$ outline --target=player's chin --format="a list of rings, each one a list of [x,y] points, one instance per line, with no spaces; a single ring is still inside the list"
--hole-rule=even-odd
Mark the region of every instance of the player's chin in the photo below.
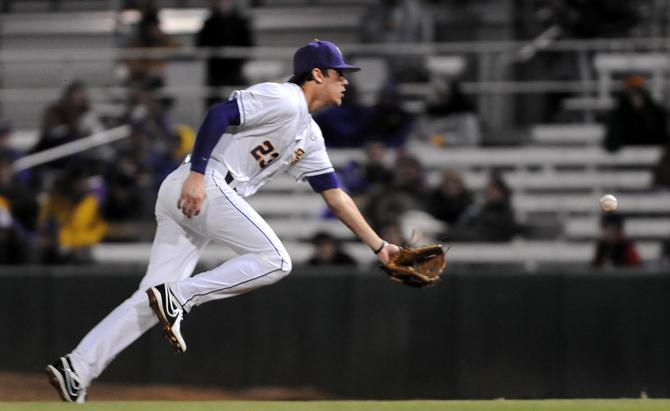
[[[342,95],[337,95],[339,96],[334,97],[332,103],[332,104],[336,106],[340,106],[342,103],[343,98]]]

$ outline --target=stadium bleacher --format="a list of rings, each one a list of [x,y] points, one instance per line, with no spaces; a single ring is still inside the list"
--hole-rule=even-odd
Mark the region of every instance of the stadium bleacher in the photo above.
[[[630,216],[627,226],[630,236],[639,241],[643,257],[651,259],[657,257],[660,249],[658,241],[670,236],[670,193],[653,189],[651,169],[661,157],[659,148],[625,148],[613,155],[599,147],[605,132],[601,123],[567,123],[563,124],[536,124],[529,128],[530,144],[523,146],[489,147],[436,147],[426,143],[412,143],[409,149],[425,166],[429,180],[434,183],[439,172],[447,166],[463,172],[465,185],[478,192],[483,188],[491,170],[499,170],[513,191],[513,204],[520,220],[532,222],[535,216],[558,220],[561,226],[558,236],[552,240],[521,238],[509,244],[458,244],[451,250],[454,261],[589,261],[593,241],[598,235],[598,198],[607,191],[618,196],[622,213]],[[12,146],[23,151],[33,145],[37,135],[38,118],[44,106],[34,102],[54,100],[61,83],[76,77],[84,80],[98,92],[112,86],[118,81],[113,55],[136,16],[130,13],[119,16],[108,9],[108,1],[61,1],[59,12],[49,12],[51,5],[48,1],[17,1],[12,4],[12,13],[0,15],[0,35],[3,39],[2,96],[13,102],[2,109],[18,128],[13,134]],[[349,1],[321,0],[307,2],[300,0],[265,1],[263,6],[250,9],[257,44],[261,46],[294,46],[315,32],[340,43],[356,43],[360,19],[368,0]],[[271,183],[249,201],[273,226],[297,262],[304,261],[310,253],[309,238],[318,230],[325,230],[344,240],[351,240],[351,233],[337,221],[320,219],[325,206],[306,184],[297,184],[285,175]],[[611,103],[609,96],[616,74],[631,68],[651,74],[653,87],[662,86],[668,66],[667,55],[602,53],[595,56],[593,67],[598,74],[599,89],[596,97],[573,97],[564,101],[564,107],[582,109],[595,105],[602,109]],[[189,46],[206,13],[206,1],[171,2],[188,8],[161,10],[165,30]],[[82,50],[109,51],[109,57],[93,58],[81,65],[75,65],[66,58],[55,66],[39,63],[27,64],[25,56],[12,63],[11,53],[41,49],[72,50],[73,55]],[[103,244],[95,249],[95,258],[101,261],[124,260],[147,261],[149,244]],[[290,59],[259,58],[249,62],[245,70],[252,79],[278,78],[287,74]],[[169,71],[169,83],[198,86],[202,81],[202,60],[174,61]],[[456,76],[467,68],[467,59],[457,54],[426,56],[429,71]],[[195,126],[200,117],[199,94],[180,101],[174,114]],[[400,88],[406,96],[413,97],[410,111],[421,112],[430,86],[407,84]],[[353,160],[364,160],[362,149],[332,149],[329,156],[338,168]],[[347,248],[362,262],[372,261],[369,251],[359,244],[347,243]],[[111,112],[117,109],[103,92],[93,93],[98,109]],[[380,66],[379,70],[386,70],[380,57],[359,55],[356,62]],[[203,256],[209,262],[231,255],[213,248]],[[371,95],[383,82],[363,80],[364,91]],[[31,101],[25,97],[32,92],[36,97]]]

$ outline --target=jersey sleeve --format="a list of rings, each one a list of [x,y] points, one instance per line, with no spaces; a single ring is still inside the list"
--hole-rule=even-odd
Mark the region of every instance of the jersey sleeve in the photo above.
[[[325,143],[319,126],[312,119],[311,126],[310,136],[306,139],[306,143],[304,153],[288,170],[289,174],[293,176],[297,181],[301,181],[313,176],[330,173],[335,171],[326,150]]]
[[[233,99],[221,104],[219,104],[209,109],[198,131],[191,158],[191,170],[204,174],[210,156],[214,148],[225,132],[229,125],[239,125],[239,114],[237,102]]]
[[[280,124],[290,120],[298,114],[298,111],[293,97],[287,94],[286,89],[275,83],[262,83],[244,90],[237,90],[232,93],[230,99],[236,99],[238,106],[240,117],[240,126],[252,127],[272,123]]]

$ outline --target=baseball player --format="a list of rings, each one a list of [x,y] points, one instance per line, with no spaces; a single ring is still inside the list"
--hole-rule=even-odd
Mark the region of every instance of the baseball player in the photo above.
[[[166,337],[176,352],[183,352],[188,348],[180,329],[184,315],[199,305],[214,300],[232,297],[274,283],[289,274],[292,266],[291,258],[280,240],[263,218],[244,200],[280,173],[287,172],[298,181],[306,180],[341,221],[385,263],[400,250],[396,245],[387,243],[374,232],[350,198],[341,188],[326,151],[321,131],[310,115],[313,111],[340,104],[348,82],[344,74],[361,70],[346,63],[339,49],[332,42],[315,40],[296,50],[293,63],[294,75],[288,83],[263,83],[233,93],[228,101],[212,107],[203,120],[190,158],[164,180],[160,188],[155,208],[157,227],[147,270],[138,290],[93,328],[73,351],[46,367],[50,381],[65,402],[85,402],[88,386],[120,352],[159,321]],[[215,268],[191,277],[201,252],[210,241],[225,244],[239,255]]]

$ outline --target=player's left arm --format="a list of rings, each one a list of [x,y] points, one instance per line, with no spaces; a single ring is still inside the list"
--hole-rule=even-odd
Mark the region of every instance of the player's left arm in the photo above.
[[[397,253],[400,248],[396,245],[387,243],[369,225],[354,202],[346,192],[342,190],[339,181],[326,151],[324,140],[319,126],[312,119],[312,134],[307,141],[310,146],[305,147],[306,155],[298,159],[290,172],[298,180],[306,179],[314,191],[320,194],[333,213],[364,243],[377,254],[378,259],[382,264],[386,264],[391,256]]]
[[[183,185],[177,207],[188,217],[199,214],[206,195],[204,180],[204,175],[210,155],[229,125],[240,125],[240,114],[236,100],[232,99],[224,103],[216,105],[209,109],[199,129],[191,157],[191,170]]]
[[[320,194],[330,209],[359,239],[374,251],[380,250],[377,254],[378,259],[382,264],[386,264],[391,256],[399,251],[399,246],[387,243],[369,225],[350,196],[339,187],[322,190]]]

